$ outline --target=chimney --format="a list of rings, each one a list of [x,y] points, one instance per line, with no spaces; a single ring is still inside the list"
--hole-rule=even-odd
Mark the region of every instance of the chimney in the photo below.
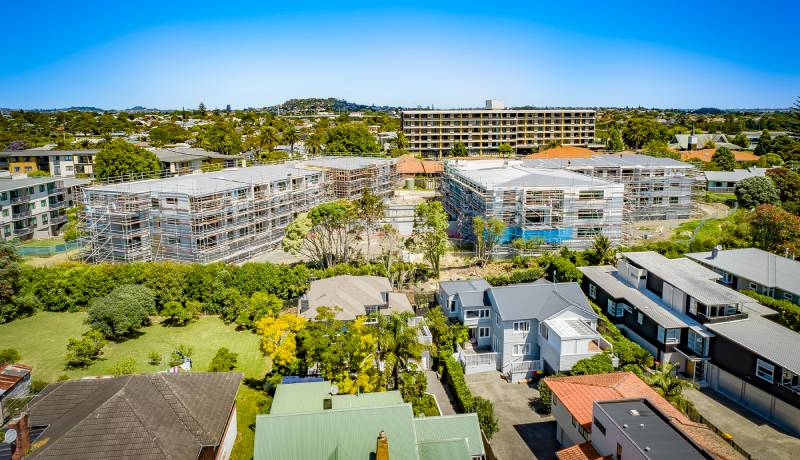
[[[720,245],[716,245],[712,248],[711,255],[711,259],[713,259],[717,258],[718,254],[721,249],[721,247]]]
[[[28,421],[28,414],[26,413],[11,421],[8,425],[9,430],[14,429],[17,434],[16,440],[13,444],[14,447],[11,459],[14,460],[22,460],[29,451],[31,446],[30,439],[30,435]]]
[[[375,460],[389,460],[389,452],[388,439],[385,431],[381,431],[378,435]]]

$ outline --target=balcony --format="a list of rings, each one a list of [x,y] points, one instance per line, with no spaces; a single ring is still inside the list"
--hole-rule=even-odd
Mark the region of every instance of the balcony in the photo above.
[[[66,189],[63,187],[56,187],[54,188],[48,189],[48,194],[52,195],[55,194],[62,194],[66,193]]]
[[[748,318],[748,313],[744,312],[738,312],[734,314],[729,315],[717,316],[709,316],[704,313],[697,312],[699,313],[697,315],[701,322],[707,324],[712,324],[736,320],[744,319]]]
[[[13,231],[14,235],[18,236],[22,236],[30,234],[32,234],[34,230],[30,227],[26,227],[22,228],[15,228]]]
[[[19,220],[27,218],[31,217],[31,213],[30,209],[18,210],[14,211],[12,207],[12,220]]]
[[[25,194],[22,195],[12,196],[10,200],[11,204],[17,203],[21,203],[29,201],[31,195]]]
[[[50,225],[57,225],[63,223],[67,221],[67,216],[65,215],[60,215],[50,219]]]
[[[488,348],[475,348],[473,344],[468,341],[463,348],[457,345],[456,354],[457,359],[464,369],[465,374],[470,374],[496,370],[497,368],[498,353],[490,351]]]
[[[51,210],[61,209],[67,207],[68,203],[67,202],[62,200],[63,201],[49,201],[48,203]]]

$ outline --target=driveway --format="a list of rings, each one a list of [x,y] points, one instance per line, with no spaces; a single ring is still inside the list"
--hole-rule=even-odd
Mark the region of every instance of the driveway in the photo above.
[[[732,435],[733,441],[741,447],[756,459],[796,459],[800,450],[800,439],[790,435],[759,417],[755,414],[730,400],[718,394],[708,390],[699,391],[694,389],[686,389],[684,394],[695,406],[702,416],[719,429]]]
[[[436,398],[438,406],[442,415],[451,415],[456,414],[454,407],[454,402],[449,393],[441,382],[437,374],[432,370],[425,370],[424,372],[426,377],[427,385],[427,392],[431,394]]]
[[[499,460],[532,459],[555,459],[554,452],[560,449],[556,440],[556,424],[552,416],[543,417],[536,413],[530,406],[531,401],[538,396],[538,391],[525,384],[511,384],[502,379],[500,372],[495,371],[464,376],[467,384],[474,396],[479,396],[493,402],[495,415],[498,419],[500,430],[492,436],[491,447]]]

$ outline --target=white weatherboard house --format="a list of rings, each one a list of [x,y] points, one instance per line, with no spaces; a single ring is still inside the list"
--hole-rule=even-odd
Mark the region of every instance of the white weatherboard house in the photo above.
[[[492,287],[484,280],[469,280],[441,282],[437,299],[446,314],[469,327],[471,339],[456,353],[467,374],[492,370],[499,370],[508,375],[511,381],[523,379],[538,371],[555,372],[569,371],[577,361],[611,350],[611,346],[596,330],[598,315],[593,311],[576,282],[554,283],[541,279],[532,283]]]

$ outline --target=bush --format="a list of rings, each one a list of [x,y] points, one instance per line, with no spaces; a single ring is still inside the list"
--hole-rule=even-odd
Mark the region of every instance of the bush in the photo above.
[[[154,365],[160,365],[162,362],[162,358],[161,354],[156,351],[151,351],[148,355],[148,360],[149,364]]]
[[[494,414],[493,405],[491,401],[479,397],[475,397],[474,400],[475,407],[481,428],[487,439],[491,439],[493,435],[499,430],[498,420]]]
[[[135,359],[131,356],[120,361],[114,365],[109,369],[109,373],[114,376],[129,375],[135,373],[136,369],[136,363]]]
[[[613,372],[614,369],[610,355],[605,353],[600,353],[589,358],[585,358],[580,360],[573,365],[571,372],[572,375],[578,375],[599,374]]]
[[[73,368],[82,367],[86,367],[99,357],[104,347],[107,343],[102,333],[96,330],[90,330],[84,334],[81,338],[70,338],[68,342],[66,360],[67,366]]]
[[[737,183],[735,189],[735,194],[740,205],[744,208],[749,209],[762,204],[778,204],[780,201],[778,191],[773,182],[769,177],[750,177],[742,180]]]
[[[37,394],[43,390],[43,389],[49,385],[50,384],[46,381],[38,380],[32,380],[31,383],[30,390],[31,394]]]
[[[155,309],[155,299],[151,290],[141,285],[124,285],[114,289],[111,293],[92,302],[86,322],[94,329],[101,331],[107,338],[118,339],[127,336],[136,331],[147,323],[149,313]]]
[[[474,412],[474,403],[472,394],[466,384],[462,367],[452,356],[443,357],[445,381],[452,391],[456,399],[457,405],[461,412]]]
[[[233,370],[237,367],[238,354],[229,351],[226,347],[223,347],[218,349],[209,366],[208,372],[225,372]]]
[[[17,350],[12,348],[7,348],[9,349],[0,350],[0,365],[9,363],[12,364],[18,362],[20,359],[20,355]]]
[[[777,299],[763,295],[751,290],[743,290],[742,293],[756,300],[763,305],[777,311],[778,315],[766,317],[796,332],[800,332],[800,307],[787,300],[781,299]]]
[[[552,409],[552,392],[547,384],[546,380],[543,379],[539,381],[538,389],[539,393],[539,397],[538,402],[540,411],[545,414],[549,414]]]
[[[539,266],[531,268],[514,270],[507,274],[485,277],[485,279],[491,286],[503,286],[512,284],[525,283],[536,281],[544,276],[544,272]]]
[[[168,317],[164,323],[175,326],[184,326],[190,323],[195,317],[199,309],[199,303],[195,301],[189,301],[186,305],[182,305],[179,301],[167,301],[164,305],[160,315]]]

